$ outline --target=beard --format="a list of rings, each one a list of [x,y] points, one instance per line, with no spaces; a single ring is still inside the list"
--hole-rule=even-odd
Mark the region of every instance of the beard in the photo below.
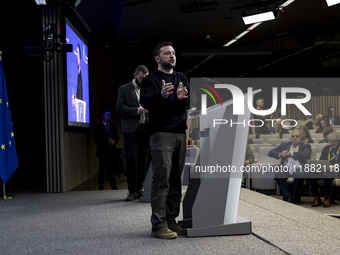
[[[160,60],[160,64],[162,67],[163,68],[169,70],[169,69],[173,69],[176,65],[176,62],[175,64],[171,64],[171,63]]]
[[[137,78],[136,77],[135,82],[140,88],[141,84]]]

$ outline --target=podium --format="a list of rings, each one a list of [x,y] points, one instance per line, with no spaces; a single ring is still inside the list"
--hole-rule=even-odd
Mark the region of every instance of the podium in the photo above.
[[[245,93],[244,97],[245,107],[244,115],[233,115],[233,99],[229,100],[220,105],[207,108],[207,115],[200,115],[200,155],[193,173],[191,173],[189,185],[183,201],[183,220],[178,223],[183,227],[188,228],[187,233],[189,237],[232,235],[247,234],[251,234],[251,222],[237,215],[239,199],[243,173],[240,170],[244,163],[249,128],[248,123],[251,115],[247,105],[247,96]],[[204,166],[209,167],[232,167],[225,172],[218,173],[204,172]],[[216,119],[227,121],[228,123],[213,126]]]
[[[75,99],[76,118],[77,122],[81,122],[85,123],[86,121],[86,101],[81,100],[77,99]]]

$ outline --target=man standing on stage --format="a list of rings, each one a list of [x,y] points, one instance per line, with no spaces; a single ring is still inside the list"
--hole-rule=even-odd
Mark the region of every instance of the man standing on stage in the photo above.
[[[148,70],[146,66],[140,65],[135,70],[134,75],[134,79],[130,82],[124,85],[119,88],[116,109],[122,116],[121,127],[124,134],[124,143],[126,163],[127,181],[129,193],[125,201],[132,201],[143,196],[143,185],[147,166],[146,161],[149,148],[149,136],[147,119],[148,117],[148,110],[144,109],[140,104],[140,86],[143,78],[148,75]]]
[[[152,236],[164,239],[172,239],[180,235],[186,234],[186,229],[180,227],[175,219],[179,215],[182,186],[181,177],[185,162],[186,154],[186,143],[187,115],[186,110],[189,109],[189,94],[190,89],[188,79],[183,73],[175,72],[174,68],[176,65],[176,55],[172,43],[168,42],[158,43],[154,50],[154,58],[159,68],[143,79],[141,89],[141,103],[143,107],[149,110],[149,124],[152,160],[153,175],[151,200],[152,214],[151,218],[152,228]]]

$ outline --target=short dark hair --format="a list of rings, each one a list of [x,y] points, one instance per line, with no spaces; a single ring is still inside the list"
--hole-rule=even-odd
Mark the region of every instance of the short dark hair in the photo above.
[[[158,44],[155,46],[155,47],[153,52],[154,56],[159,56],[159,55],[161,51],[159,50],[163,47],[168,46],[172,46],[173,48],[173,44],[170,42],[162,42]]]
[[[81,60],[81,52],[80,45],[78,43],[77,48],[79,48],[78,54],[79,54]]]
[[[143,65],[138,65],[140,66],[137,66],[134,73],[137,75],[138,74],[140,73],[138,72],[142,72],[144,74],[150,73],[149,72],[147,67]]]
[[[104,116],[106,112],[109,112],[110,114],[110,111],[106,109],[107,110],[103,110],[102,112],[102,116]]]
[[[331,109],[334,109],[335,112],[335,107],[331,106],[329,107],[328,108],[328,114],[330,114]]]
[[[331,126],[329,120],[327,118],[323,118],[320,122],[320,124],[322,120],[323,121],[326,123],[326,127]]]

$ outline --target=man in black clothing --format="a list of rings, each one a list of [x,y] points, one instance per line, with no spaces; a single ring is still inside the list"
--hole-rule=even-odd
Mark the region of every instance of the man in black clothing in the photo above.
[[[339,116],[335,115],[336,114],[335,112],[335,108],[333,106],[329,106],[331,107],[328,107],[328,116],[324,117],[327,119],[331,126],[336,125],[340,125],[340,120]]]
[[[177,235],[186,234],[186,229],[182,228],[176,223],[175,218],[179,215],[182,186],[181,177],[185,162],[186,152],[186,127],[187,115],[186,110],[189,109],[189,94],[190,89],[187,77],[183,74],[173,70],[176,65],[176,57],[174,49],[170,42],[166,42],[156,45],[154,52],[154,58],[158,65],[158,70],[152,72],[143,79],[141,86],[141,94],[140,103],[144,108],[149,110],[149,124],[153,175],[151,200],[152,214],[151,218],[152,228],[152,236],[165,239],[177,238]]]
[[[110,123],[110,112],[105,110],[102,114],[103,121],[96,126],[94,132],[94,140],[97,144],[96,156],[99,157],[99,163],[98,186],[99,190],[104,190],[104,177],[105,171],[109,176],[111,189],[118,189],[116,185],[115,172],[116,167],[117,169],[116,152],[116,144],[118,143],[119,139],[118,133],[116,128],[114,124]]]

